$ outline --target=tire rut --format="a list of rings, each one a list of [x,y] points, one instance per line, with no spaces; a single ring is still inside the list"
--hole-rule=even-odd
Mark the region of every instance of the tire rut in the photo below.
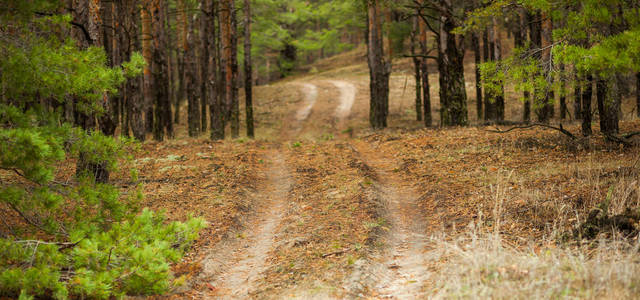
[[[209,298],[222,299],[231,299],[248,298],[250,293],[259,282],[263,271],[267,269],[267,257],[273,246],[277,227],[285,213],[286,201],[289,192],[292,185],[290,175],[287,169],[283,154],[274,149],[267,157],[272,162],[267,175],[269,180],[255,202],[260,205],[244,225],[245,230],[237,234],[237,238],[231,240],[212,251],[212,256],[204,264],[204,273],[213,279],[208,281],[208,285],[212,292]],[[219,252],[222,255],[216,256]]]
[[[390,228],[386,236],[388,247],[380,259],[369,261],[370,265],[366,267],[368,273],[365,277],[369,280],[367,289],[371,292],[371,295],[379,298],[396,299],[412,299],[424,297],[423,285],[429,277],[428,262],[425,254],[427,250],[426,223],[416,203],[418,195],[414,188],[397,175],[394,171],[397,165],[394,159],[385,156],[365,142],[358,142],[355,147],[360,154],[362,161],[375,171],[375,186],[378,196],[386,206],[386,213]]]

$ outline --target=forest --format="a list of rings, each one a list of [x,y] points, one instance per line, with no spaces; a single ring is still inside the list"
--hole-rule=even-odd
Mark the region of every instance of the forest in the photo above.
[[[472,299],[637,299],[640,292],[640,75],[640,0],[139,0],[0,0],[0,299]]]

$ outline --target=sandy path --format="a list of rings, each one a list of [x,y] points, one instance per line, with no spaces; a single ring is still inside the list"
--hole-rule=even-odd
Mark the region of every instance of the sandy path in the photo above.
[[[292,184],[283,156],[280,152],[275,151],[267,158],[271,161],[268,173],[269,182],[265,185],[265,190],[260,191],[257,196],[261,198],[255,202],[262,204],[256,209],[254,217],[250,218],[245,225],[245,230],[237,235],[238,238],[234,239],[212,251],[212,255],[221,254],[204,263],[204,272],[213,275],[209,285],[213,291],[212,298],[217,299],[239,299],[248,298],[250,293],[261,278],[261,273],[268,267],[266,260],[269,252],[272,248],[277,227],[284,214],[287,196]]]
[[[427,238],[425,234],[425,216],[421,215],[416,203],[418,193],[393,170],[397,168],[396,162],[391,158],[384,155],[364,142],[359,142],[356,147],[361,154],[364,162],[375,170],[377,177],[376,187],[387,206],[388,217],[391,227],[387,237],[389,248],[379,263],[383,266],[372,267],[373,277],[376,281],[371,288],[379,298],[406,299],[412,299],[425,297],[422,291],[423,284],[429,278],[429,272],[427,266],[428,262],[424,254],[427,248]]]
[[[313,84],[307,83],[300,83],[303,87],[303,93],[305,94],[304,105],[296,111],[296,121],[302,121],[308,118],[315,103],[317,99],[318,93],[317,86]]]
[[[345,118],[349,116],[352,107],[355,100],[356,92],[356,86],[346,81],[332,80],[328,82],[330,82],[339,89],[340,93],[340,104],[336,107],[334,115],[338,121],[338,123],[342,122]]]

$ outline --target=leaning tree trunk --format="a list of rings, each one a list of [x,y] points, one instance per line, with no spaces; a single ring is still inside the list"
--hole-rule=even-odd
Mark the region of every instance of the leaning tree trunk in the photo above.
[[[254,134],[253,105],[252,102],[252,85],[253,87],[252,77],[251,43],[251,11],[250,0],[244,0],[244,72],[245,78],[244,82],[245,96],[246,128],[248,137],[253,138]]]
[[[440,18],[440,27],[438,43],[438,61],[440,92],[440,98],[441,108],[440,110],[441,126],[461,126],[468,125],[467,104],[467,99],[465,85],[463,60],[464,56],[464,37],[455,35],[451,32],[458,27],[450,15],[442,15]]]
[[[567,113],[566,94],[567,94],[566,89],[566,83],[564,79],[565,78],[560,78],[560,109],[560,119],[565,121]],[[559,69],[560,67],[560,74],[564,74],[565,67],[564,64],[560,64]],[[560,75],[563,76],[565,75]]]
[[[382,16],[380,12],[378,0],[367,0],[368,24],[368,52],[368,64],[370,72],[370,107],[369,118],[372,128],[377,129],[381,129],[387,126],[388,105],[389,97],[389,79],[391,68],[390,62],[385,61],[383,47],[383,41],[381,21]]]

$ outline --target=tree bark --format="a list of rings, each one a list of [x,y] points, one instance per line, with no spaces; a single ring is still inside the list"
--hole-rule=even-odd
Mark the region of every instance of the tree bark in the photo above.
[[[582,118],[582,93],[581,88],[580,79],[576,73],[574,76],[574,112],[575,119],[578,120]]]
[[[496,63],[500,63],[502,56],[502,44],[501,39],[500,28],[498,25],[497,19],[494,17],[492,21],[493,23],[493,43],[494,49],[493,54],[493,58]],[[495,116],[497,121],[503,121],[505,113],[504,91],[504,87],[501,83],[500,90],[496,96],[495,94],[495,108],[496,112]]]
[[[493,27],[488,27],[483,33],[483,53],[484,63],[489,62],[493,60],[495,48],[493,44],[494,43],[493,32]],[[496,120],[496,105],[494,96],[489,90],[485,89],[484,96],[484,120]]]
[[[527,39],[527,14],[525,9],[519,10],[517,23],[515,27],[514,38],[514,46],[517,48],[521,48],[525,46],[525,42]],[[523,106],[523,122],[530,122],[530,91],[523,91],[523,98],[524,99]]]
[[[389,79],[391,68],[390,62],[385,61],[383,47],[382,23],[380,10],[378,0],[367,0],[368,36],[368,43],[367,48],[368,60],[368,64],[370,72],[370,108],[369,117],[370,123],[373,129],[381,129],[387,126],[388,105],[389,97]]]
[[[154,85],[153,88],[153,96],[155,101],[154,122],[154,127],[153,134],[155,140],[160,141],[164,139],[165,135],[171,139],[173,136],[173,123],[171,119],[171,104],[169,98],[167,70],[166,41],[165,19],[164,15],[165,11],[164,6],[166,2],[159,0],[153,0],[152,7],[152,13],[153,43],[154,43],[152,55],[152,73]]]
[[[146,62],[143,72],[143,77],[144,83],[143,90],[144,106],[146,107],[145,116],[145,126],[146,132],[152,132],[154,120],[153,109],[154,104],[153,99],[153,92],[152,88],[153,86],[151,70],[152,66],[152,55],[153,51],[152,46],[152,16],[151,12],[152,0],[142,0],[141,14],[142,22],[142,54]]]
[[[432,118],[431,105],[430,90],[428,66],[426,57],[420,59],[420,71],[422,83],[421,85],[422,89],[423,109],[423,115],[424,123],[425,127],[432,127]],[[427,43],[427,25],[421,17],[419,20],[419,27],[420,45],[422,55],[427,55],[429,51]]]
[[[253,84],[252,79],[252,75],[251,44],[251,0],[244,0],[244,71],[245,79],[244,81],[245,97],[246,128],[248,137],[253,138],[254,136],[253,104],[252,98],[253,98],[252,90]]]
[[[212,42],[215,53],[212,63],[212,74],[213,78],[215,95],[212,99],[213,103],[210,103],[211,135],[211,140],[219,140],[224,139],[225,135],[225,87],[225,72],[224,74],[225,63],[222,55],[225,51],[221,51],[222,38],[222,30],[220,1],[214,1],[213,6],[213,16],[211,25],[213,30]],[[218,26],[213,25],[218,24]]]
[[[639,119],[640,117],[640,72],[636,73],[636,115]]]
[[[581,90],[583,91],[582,96],[582,115],[581,113],[582,121],[582,132],[583,136],[588,136],[592,135],[591,120],[592,120],[591,115],[592,90],[593,78],[590,74],[586,76],[586,82],[584,88]]]
[[[476,103],[477,119],[480,120],[482,119],[483,111],[483,102],[482,87],[482,83],[480,75],[480,67],[482,55],[480,45],[479,38],[477,33],[473,33],[471,38],[471,42],[474,53],[475,73],[475,81],[476,81],[475,85],[476,91]]]
[[[561,81],[560,86],[560,119],[565,121],[568,110],[567,111],[566,94],[567,94],[566,89],[566,82],[564,78],[560,78]],[[559,68],[561,74],[564,74],[565,67],[564,64],[560,64]]]
[[[410,47],[411,55],[413,56],[412,60],[414,65],[415,93],[415,101],[416,121],[422,121],[422,101],[421,74],[420,70],[421,59],[415,56],[416,54],[416,42],[420,34],[419,29],[419,25],[420,19],[417,17],[412,17],[412,23],[411,40]]]
[[[229,0],[230,14],[230,45],[231,73],[230,92],[231,112],[230,116],[231,134],[233,138],[238,138],[240,126],[239,119],[239,110],[238,87],[239,76],[238,71],[238,62],[237,58],[238,46],[238,42],[237,17],[234,0]]]
[[[617,108],[613,99],[609,99],[608,94],[608,84],[605,79],[599,77],[596,81],[596,95],[598,108],[600,128],[600,132],[607,134],[616,134],[619,132],[618,121],[618,113]]]
[[[184,82],[187,101],[188,121],[188,130],[189,136],[194,137],[199,136],[201,127],[200,106],[200,99],[198,93],[200,89],[198,87],[198,68],[196,65],[196,58],[195,35],[193,25],[193,20],[187,20],[187,27],[186,44],[184,56]]]
[[[207,14],[210,10],[207,0],[202,0],[200,4],[199,29],[200,52],[198,67],[200,78],[199,82],[200,84],[200,115],[201,119],[200,124],[201,128],[201,132],[205,132],[207,129],[207,105],[209,101],[208,89],[209,53],[209,45],[211,33]]]
[[[440,26],[438,44],[438,61],[440,92],[440,104],[441,102],[440,117],[442,126],[463,126],[468,125],[467,104],[467,99],[465,85],[463,60],[464,56],[464,37],[453,34],[452,31],[458,26],[453,18],[450,14],[444,14],[440,16]]]
[[[540,36],[535,39],[540,42],[537,46],[538,49],[542,49],[542,59],[544,67],[543,74],[548,79],[550,87],[553,83],[553,77],[549,75],[550,74],[553,62],[551,58],[551,48],[552,40],[551,36],[552,32],[552,26],[551,19],[546,16],[537,14],[538,19],[535,23],[535,34]],[[548,123],[553,115],[555,96],[553,90],[549,89],[548,91],[539,91],[539,93],[545,93],[545,95],[538,98],[537,96],[536,99],[542,99],[543,102],[537,105],[536,114],[539,122]]]

